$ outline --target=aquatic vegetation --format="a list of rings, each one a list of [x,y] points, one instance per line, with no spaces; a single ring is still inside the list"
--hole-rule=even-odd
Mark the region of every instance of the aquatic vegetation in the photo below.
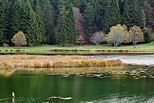
[[[33,55],[35,56],[25,55],[15,55],[11,56],[5,55],[7,56],[0,56],[0,58],[2,61],[0,63],[0,68],[5,69],[12,69],[21,67],[28,68],[63,68],[80,67],[97,67],[114,66],[118,66],[122,65],[122,62],[119,60],[110,60],[98,58],[89,58],[85,56],[39,56]]]

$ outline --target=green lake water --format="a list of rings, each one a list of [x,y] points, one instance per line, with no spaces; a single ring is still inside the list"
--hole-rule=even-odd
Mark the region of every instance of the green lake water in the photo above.
[[[154,103],[154,79],[150,77],[145,76],[139,77],[132,75],[127,75],[130,73],[123,75],[112,75],[106,72],[89,74],[64,74],[66,75],[47,73],[39,73],[21,72],[17,72],[12,75],[8,77],[2,76],[0,76],[0,103]],[[14,92],[16,96],[16,98],[15,99],[11,99],[11,93]]]

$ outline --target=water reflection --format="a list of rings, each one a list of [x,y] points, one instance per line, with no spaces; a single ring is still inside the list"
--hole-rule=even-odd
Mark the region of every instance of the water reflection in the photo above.
[[[153,83],[154,70],[153,68],[147,69],[140,68],[136,69],[128,69],[122,70],[106,71],[90,73],[45,73],[23,72],[17,72],[14,74],[8,77],[2,76],[0,76],[0,99],[0,103],[55,103],[109,103],[125,103],[123,102],[130,103],[150,103],[154,102],[154,81]],[[16,95],[16,99],[15,100],[11,99],[2,99],[4,98],[11,97],[11,95],[12,91],[14,91]]]

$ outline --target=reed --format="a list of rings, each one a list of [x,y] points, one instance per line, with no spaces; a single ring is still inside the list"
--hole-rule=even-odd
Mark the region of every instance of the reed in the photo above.
[[[0,56],[1,61],[0,62],[0,69],[12,69],[20,67],[25,68],[64,68],[81,67],[99,67],[114,66],[118,66],[122,65],[121,61],[119,60],[109,60],[98,58],[89,58],[85,56],[44,56],[28,55],[13,55],[11,56],[8,55],[4,56]]]

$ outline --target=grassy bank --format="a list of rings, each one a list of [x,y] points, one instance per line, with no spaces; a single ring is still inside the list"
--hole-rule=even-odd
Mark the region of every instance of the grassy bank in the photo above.
[[[132,44],[131,46],[121,46],[117,48],[115,48],[109,45],[100,45],[98,49],[97,49],[95,45],[78,46],[68,47],[63,47],[55,45],[44,45],[40,46],[26,47],[0,47],[0,53],[3,54],[10,54],[8,53],[15,54],[42,54],[40,55],[45,54],[79,54],[77,55],[84,54],[112,54],[116,53],[116,54],[118,53],[123,54],[127,53],[132,54],[154,54],[154,42],[146,44],[139,44],[138,43],[137,48],[133,48]]]

